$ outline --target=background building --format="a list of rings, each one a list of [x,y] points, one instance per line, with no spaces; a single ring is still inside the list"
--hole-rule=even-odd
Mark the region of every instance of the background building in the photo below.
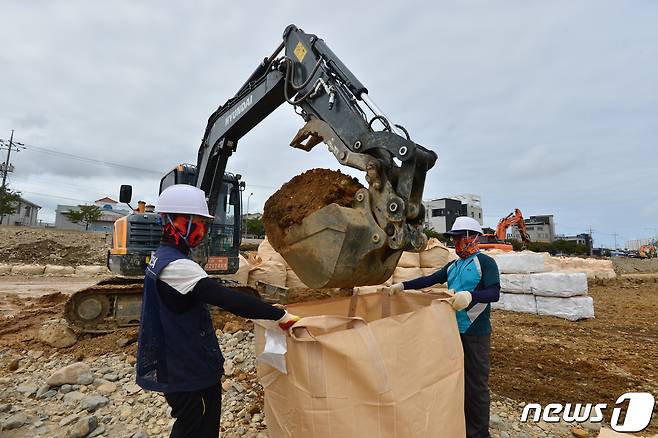
[[[658,240],[658,236],[648,238],[631,240],[626,241],[624,245],[625,249],[637,251],[639,250],[640,246],[645,245],[649,245],[653,243],[654,241]]]
[[[434,229],[436,232],[443,233],[450,230],[456,218],[460,216],[468,216],[473,218],[483,225],[483,216],[480,196],[471,194],[464,195],[457,195],[425,201],[423,202],[426,212],[425,227]]]
[[[524,220],[527,232],[532,242],[553,242],[555,239],[555,229],[553,215],[541,215],[537,216],[531,216],[527,219]],[[511,233],[508,232],[507,238],[510,239],[521,240],[521,237],[516,226],[512,226],[511,229]]]
[[[3,218],[2,225],[23,226],[38,226],[38,212],[41,207],[21,197],[14,213],[10,215],[4,215]]]
[[[555,240],[562,240],[574,242],[580,245],[585,245],[589,247],[591,246],[591,236],[586,233],[582,233],[574,236],[558,235],[555,236]]]
[[[95,201],[94,204],[98,206],[101,210],[101,217],[96,221],[89,225],[88,231],[100,231],[111,232],[113,228],[113,224],[116,220],[129,214],[130,210],[118,208],[116,200],[106,197]],[[85,230],[85,224],[80,224],[71,222],[66,215],[66,213],[79,210],[79,206],[63,205],[58,205],[56,209],[55,223],[55,227],[60,229]]]

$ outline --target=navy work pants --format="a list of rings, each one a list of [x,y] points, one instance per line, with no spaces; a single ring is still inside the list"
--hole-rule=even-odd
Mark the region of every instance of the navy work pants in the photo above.
[[[218,438],[220,429],[221,403],[221,385],[219,383],[211,387],[197,391],[187,392],[165,393],[164,395],[167,402],[172,409],[171,416],[176,419],[169,438]]]
[[[490,363],[490,335],[474,336],[461,334],[461,338],[464,355],[465,387],[465,404],[464,402],[467,438],[489,438],[490,398],[488,383]]]

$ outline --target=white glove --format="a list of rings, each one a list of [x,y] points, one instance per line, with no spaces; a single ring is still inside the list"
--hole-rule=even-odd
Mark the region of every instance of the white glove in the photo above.
[[[404,287],[403,283],[395,283],[388,288],[388,291],[389,295],[392,295],[398,292],[402,292],[404,291]]]
[[[471,303],[472,299],[472,294],[467,291],[460,291],[455,293],[452,297],[450,297],[448,301],[451,305],[455,311],[463,310]]]
[[[289,328],[293,326],[296,322],[300,320],[300,317],[296,315],[292,314],[287,311],[286,311],[283,317],[280,318],[277,322],[280,328],[285,331],[288,331]]]

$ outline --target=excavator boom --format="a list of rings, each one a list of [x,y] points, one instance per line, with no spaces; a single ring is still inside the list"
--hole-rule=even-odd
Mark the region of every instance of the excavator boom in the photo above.
[[[433,166],[437,158],[435,153],[414,142],[404,128],[395,124],[372,102],[365,87],[320,38],[291,25],[284,30],[283,41],[272,54],[262,62],[236,94],[211,115],[198,154],[198,177],[196,185],[205,191],[212,211],[216,208],[217,175],[223,175],[229,157],[237,150],[238,141],[279,106],[285,102],[293,106],[306,122],[291,142],[291,146],[308,151],[323,141],[339,163],[364,171],[369,186],[351,211],[324,208],[312,214],[291,232],[283,256],[303,282],[313,287],[349,287],[366,284],[378,284],[389,278],[403,250],[420,251],[428,241],[422,231],[424,215],[422,196],[427,171]],[[376,124],[383,126],[381,132],[374,129]]]

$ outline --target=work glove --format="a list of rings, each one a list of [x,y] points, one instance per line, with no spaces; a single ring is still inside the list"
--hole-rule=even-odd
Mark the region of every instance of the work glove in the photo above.
[[[395,283],[388,288],[388,291],[389,295],[392,295],[398,292],[402,292],[404,291],[404,287],[403,283]]]
[[[287,311],[286,310],[284,316],[280,318],[277,322],[280,328],[284,331],[288,331],[295,323],[301,319],[299,316],[292,314]]]
[[[468,291],[458,291],[460,292],[455,292],[453,296],[448,299],[448,303],[452,306],[455,311],[459,311],[464,309],[468,307],[472,300],[472,294]]]

